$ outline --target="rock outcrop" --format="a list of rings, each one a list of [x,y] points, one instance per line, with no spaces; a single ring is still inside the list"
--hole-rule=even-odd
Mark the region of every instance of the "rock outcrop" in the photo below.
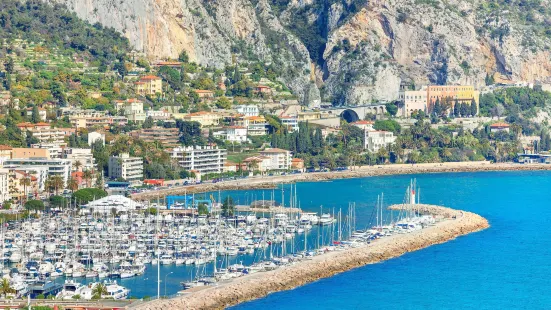
[[[471,84],[481,87],[489,76],[499,81],[524,81],[547,80],[551,74],[551,20],[548,16],[548,1],[511,3],[501,8],[497,2],[450,0],[379,0],[375,1],[355,0],[330,1],[314,0],[303,1],[293,0],[177,0],[44,0],[64,3],[81,17],[117,29],[126,35],[137,50],[146,52],[151,58],[176,58],[182,50],[187,51],[191,59],[205,66],[221,67],[236,60],[243,61],[254,59],[277,65],[281,70],[281,79],[306,103],[319,102],[321,88],[324,100],[329,100],[336,104],[367,104],[374,100],[395,100],[401,84],[417,85],[430,84]]]

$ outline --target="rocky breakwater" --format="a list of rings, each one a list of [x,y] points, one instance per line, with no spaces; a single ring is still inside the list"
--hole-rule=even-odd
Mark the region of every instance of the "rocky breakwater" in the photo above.
[[[436,244],[445,242],[466,234],[482,230],[489,227],[488,220],[476,214],[432,205],[416,205],[416,209],[423,213],[429,213],[440,219],[435,225],[407,234],[397,234],[377,240],[368,245],[341,251],[330,252],[296,264],[269,272],[257,273],[239,278],[232,281],[189,293],[184,296],[171,299],[153,301],[136,306],[137,309],[220,309],[243,302],[265,296],[270,293],[290,289],[355,268],[389,259]],[[397,209],[407,208],[408,205],[397,205],[390,208]]]

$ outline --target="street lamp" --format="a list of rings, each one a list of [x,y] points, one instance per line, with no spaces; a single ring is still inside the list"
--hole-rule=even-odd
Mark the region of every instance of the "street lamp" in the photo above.
[[[172,274],[174,272],[169,272],[169,273],[165,275],[164,291],[164,295],[165,297],[167,296],[166,293],[166,283],[168,275]]]

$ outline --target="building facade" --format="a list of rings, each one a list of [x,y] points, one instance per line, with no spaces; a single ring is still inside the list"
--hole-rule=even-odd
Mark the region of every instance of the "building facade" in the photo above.
[[[54,176],[60,176],[63,180],[65,187],[70,176],[71,168],[72,165],[71,160],[65,159],[32,158],[13,158],[4,162],[4,167],[10,169],[25,171],[25,172],[36,176],[40,184],[40,189],[44,191],[44,185],[47,178]]]
[[[186,147],[182,147],[174,148],[171,152],[171,157],[177,161],[180,166],[189,171],[197,171],[202,174],[213,173],[222,173],[224,170],[224,165],[227,159],[227,150],[216,147],[208,146],[190,146]]]
[[[0,169],[0,203],[4,203],[6,201],[11,199],[9,184],[10,186],[9,177],[9,170],[7,169]]]
[[[125,180],[134,186],[141,185],[144,177],[143,172],[143,159],[139,157],[130,157],[128,153],[124,153],[117,156],[110,156],[108,164],[108,172],[109,178],[115,179],[120,178]]]
[[[375,131],[365,130],[365,143],[364,148],[370,152],[374,153],[378,151],[381,147],[386,147],[395,143],[396,138],[392,132],[386,131]]]
[[[164,147],[169,148],[176,147],[180,145],[179,140],[179,128],[167,128],[155,126],[151,128],[145,128],[131,132],[130,136],[138,138],[143,140],[146,142],[160,142]]]
[[[253,104],[249,105],[238,105],[235,107],[238,113],[248,117],[255,116],[259,116],[260,112],[258,106],[256,105],[251,105]]]
[[[162,80],[160,77],[151,75],[141,77],[135,84],[136,93],[142,96],[147,96],[145,95],[153,96],[157,94],[157,93],[161,94],[163,93],[162,88]]]
[[[276,148],[269,148],[259,152],[261,156],[268,157],[269,159],[270,165],[267,170],[287,170],[291,169],[292,155],[290,151],[282,149]]]
[[[84,171],[89,170],[91,171],[95,169],[95,161],[91,149],[75,148],[64,148],[62,154],[63,158],[71,160],[72,164],[72,171]],[[79,167],[77,169],[77,163],[80,163]]]

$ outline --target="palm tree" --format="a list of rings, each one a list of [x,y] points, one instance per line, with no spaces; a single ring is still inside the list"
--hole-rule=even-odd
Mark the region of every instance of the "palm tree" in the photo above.
[[[95,285],[92,291],[92,298],[95,299],[101,299],[102,297],[103,296],[108,294],[107,288],[106,288],[105,284],[101,283],[97,283],[99,284]]]
[[[76,171],[80,171],[80,167],[82,167],[82,163],[78,160],[74,162],[74,166]]]
[[[68,181],[67,184],[67,188],[72,191],[74,192],[74,191],[78,190],[78,184],[77,180],[71,177]]]
[[[27,199],[27,194],[28,196],[27,190],[27,186],[30,186],[31,184],[31,179],[26,174],[21,180],[20,178],[19,184],[24,187],[24,201],[28,200]]]
[[[90,185],[90,184],[93,174],[90,170],[86,169],[88,170],[83,171],[83,177],[86,181],[86,184],[89,189]]]
[[[58,175],[54,175],[56,176],[50,176],[46,181],[46,186],[49,190],[50,192],[53,191],[54,191],[56,195],[58,194],[59,190],[59,189],[63,188],[64,185],[64,181],[62,177]]]
[[[7,294],[15,292],[14,291],[14,290],[10,285],[9,280],[5,278],[3,278],[0,284],[0,292],[5,298]]]

